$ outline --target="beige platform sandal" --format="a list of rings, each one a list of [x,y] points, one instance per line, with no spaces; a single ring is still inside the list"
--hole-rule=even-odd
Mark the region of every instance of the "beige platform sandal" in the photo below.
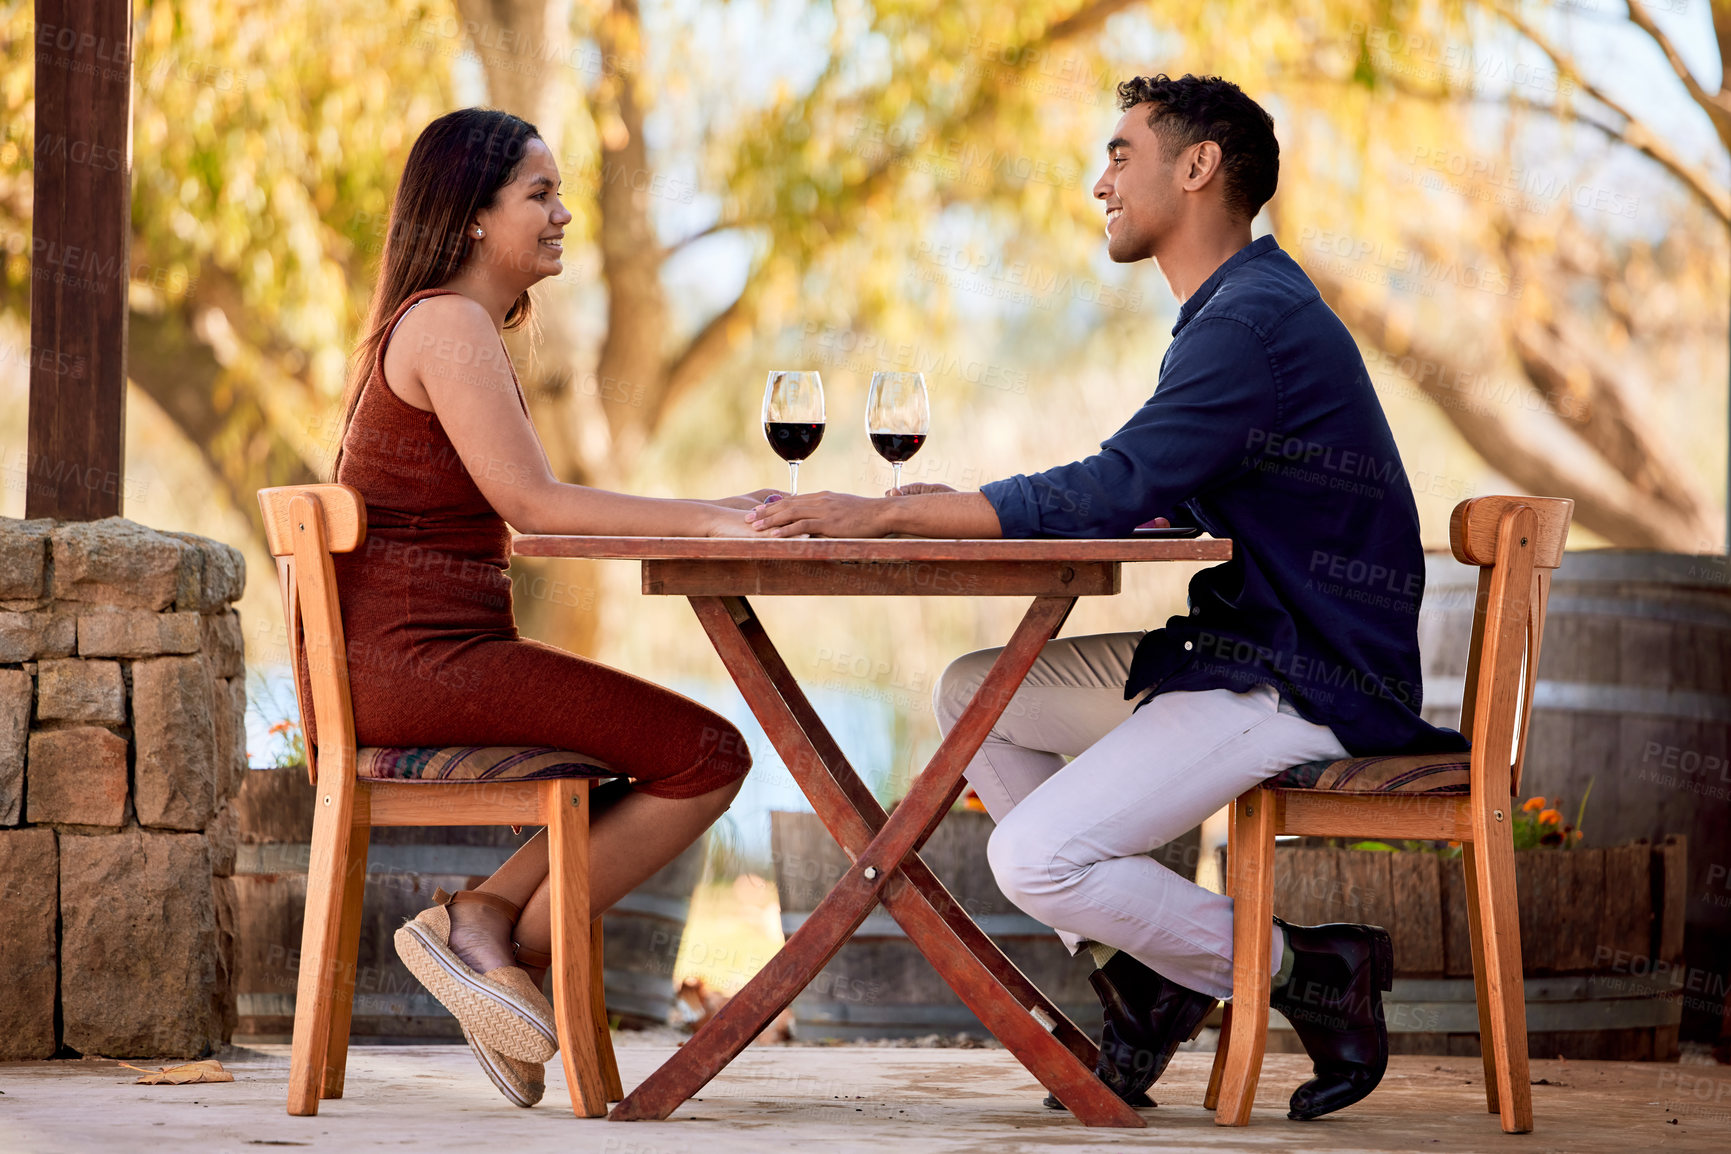
[[[440,890],[435,893],[436,904],[403,925],[394,936],[396,951],[409,970],[459,1021],[473,1038],[506,1058],[529,1063],[544,1063],[557,1052],[558,1041],[551,1003],[519,965],[502,966],[481,975],[463,962],[450,947],[450,902],[476,902],[491,906],[515,923],[521,910],[512,903],[483,891],[460,891],[452,895]]]
[[[492,1082],[504,1097],[514,1105],[525,1108],[532,1107],[540,1101],[545,1091],[544,1064],[521,1061],[507,1057],[476,1039],[466,1026],[462,1026],[462,1033],[472,1052]]]

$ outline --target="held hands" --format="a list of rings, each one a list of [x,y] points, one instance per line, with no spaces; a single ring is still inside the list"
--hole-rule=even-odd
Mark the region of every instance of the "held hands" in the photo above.
[[[750,512],[765,502],[781,500],[786,494],[779,490],[771,489],[761,489],[751,493],[705,502],[713,511],[715,515],[709,518],[704,535],[711,537],[727,537],[748,538],[762,535],[747,521]]]
[[[732,496],[714,500],[707,503],[733,509],[748,511],[771,499],[778,499],[787,495],[784,491],[771,488],[766,488],[736,496]]]
[[[997,513],[983,493],[958,492],[945,485],[922,483],[891,490],[884,498],[868,498],[829,492],[767,500],[748,514],[749,522],[758,533],[770,536],[879,537],[895,533],[932,538],[996,538],[1003,535]]]
[[[718,503],[709,503],[703,529],[700,535],[713,538],[750,538],[761,535],[748,523],[749,509],[725,506]]]
[[[885,518],[887,500],[831,492],[821,492],[788,497],[771,496],[748,514],[748,522],[759,535],[785,537],[808,535],[830,537],[880,537],[890,530]],[[904,486],[902,494],[912,487]]]

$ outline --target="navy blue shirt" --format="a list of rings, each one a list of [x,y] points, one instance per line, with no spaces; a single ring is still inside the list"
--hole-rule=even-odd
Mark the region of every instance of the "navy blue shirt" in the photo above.
[[[981,489],[996,511],[1005,537],[1121,537],[1157,515],[1235,541],[1234,558],[1198,574],[1189,586],[1189,613],[1144,636],[1136,651],[1125,689],[1126,698],[1161,692],[1274,685],[1308,720],[1329,726],[1352,755],[1463,750],[1465,738],[1423,722],[1417,619],[1425,581],[1416,506],[1396,446],[1356,343],[1299,266],[1265,235],[1224,262],[1181,307],[1153,394],[1095,456],[1043,472],[989,483]]]

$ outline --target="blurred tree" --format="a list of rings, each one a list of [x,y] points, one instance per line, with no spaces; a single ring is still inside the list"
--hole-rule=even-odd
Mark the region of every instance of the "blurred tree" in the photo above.
[[[1470,266],[1473,253],[1503,279],[1472,316],[1500,339],[1474,339],[1400,294],[1370,290],[1337,261],[1306,259],[1307,270],[1348,326],[1398,364],[1419,366],[1410,376],[1485,460],[1527,491],[1569,495],[1577,501],[1577,522],[1617,545],[1701,553],[1724,547],[1720,498],[1656,428],[1650,412],[1678,344],[1718,344],[1725,331],[1724,237],[1731,215],[1731,195],[1721,175],[1731,140],[1731,94],[1722,65],[1716,92],[1704,89],[1639,0],[1628,0],[1628,23],[1657,44],[1683,89],[1707,115],[1722,148],[1709,164],[1689,159],[1660,131],[1612,95],[1558,44],[1556,14],[1494,0],[1481,0],[1473,14],[1443,9],[1406,27],[1355,23],[1356,59],[1336,76],[1359,90],[1357,101],[1370,117],[1408,103],[1496,108],[1506,115],[1507,139],[1530,117],[1554,135],[1577,127],[1609,144],[1600,172],[1636,155],[1670,177],[1687,201],[1668,210],[1691,225],[1654,240],[1615,226],[1636,215],[1642,198],[1621,179],[1609,185],[1566,168],[1523,163],[1512,148],[1490,158],[1455,138],[1431,136],[1415,150],[1412,139],[1384,132],[1362,157],[1367,180],[1380,167],[1393,179],[1390,152],[1404,159],[1408,184],[1416,167],[1427,184],[1467,200],[1477,209],[1455,229],[1439,228],[1437,218],[1416,213],[1390,231],[1418,269]],[[1731,8],[1715,2],[1710,16],[1720,48],[1731,42]],[[1511,356],[1521,373],[1514,398],[1497,373]],[[1276,219],[1297,223],[1288,203],[1275,205]],[[1537,50],[1539,67],[1516,53],[1523,44]],[[1636,285],[1670,290],[1636,300]],[[1498,21],[1516,34],[1514,41],[1496,36]]]
[[[317,479],[328,460],[320,423],[341,386],[345,350],[384,229],[392,173],[417,126],[451,103],[447,71],[399,36],[406,19],[426,6],[401,0],[304,6],[245,3],[192,6],[137,0],[134,45],[134,160],[130,377],[186,431],[237,508],[257,520],[257,487]],[[0,9],[0,99],[4,99],[6,134],[0,177],[0,227],[8,234],[0,308],[22,317],[28,309],[31,164],[35,149],[71,143],[33,141],[31,4],[16,1]]]

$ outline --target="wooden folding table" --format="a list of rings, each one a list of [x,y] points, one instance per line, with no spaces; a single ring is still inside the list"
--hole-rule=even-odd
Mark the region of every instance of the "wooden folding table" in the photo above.
[[[1088,1126],[1142,1127],[1141,1118],[1092,1073],[1098,1051],[1090,1039],[1017,969],[953,899],[917,853],[962,792],[964,769],[1079,596],[1117,594],[1124,562],[1228,560],[1232,542],[1208,539],[1028,540],[631,538],[533,535],[515,539],[515,555],[641,561],[643,593],[686,596],[741,693],[814,809],[854,864],[766,966],[670,1059],[612,1110],[610,1120],[664,1119],[726,1066],[805,988],[880,902],[977,1018],[1073,1113]],[[894,813],[886,816],[804,696],[746,599],[755,595],[846,596],[1032,596],[1033,602],[971,701]]]

